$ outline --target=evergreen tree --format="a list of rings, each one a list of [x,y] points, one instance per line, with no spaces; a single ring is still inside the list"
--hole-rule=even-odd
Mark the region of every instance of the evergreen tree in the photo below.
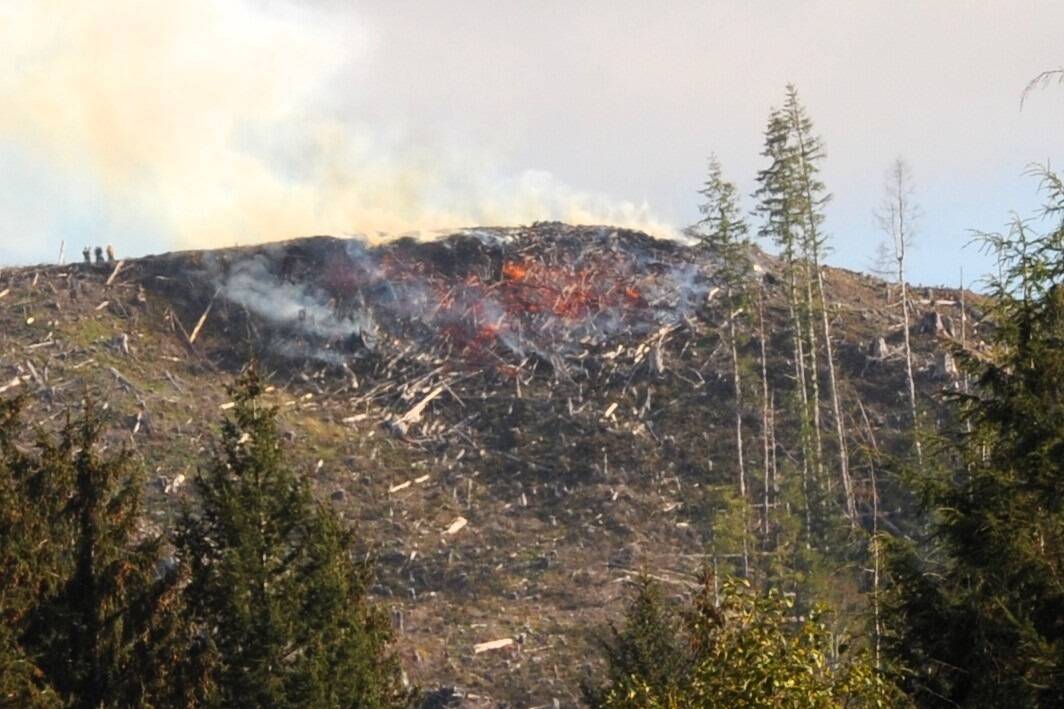
[[[765,145],[762,155],[770,161],[768,166],[759,172],[757,178],[759,185],[753,196],[758,200],[755,212],[763,218],[757,235],[771,241],[777,248],[784,270],[793,354],[795,389],[791,404],[798,418],[801,475],[804,501],[805,530],[810,533],[813,522],[813,502],[818,496],[813,492],[811,476],[820,468],[815,444],[814,403],[810,397],[806,358],[807,338],[801,307],[801,226],[795,191],[796,162],[794,152],[790,146],[790,126],[786,114],[774,108],[770,113],[765,132]]]
[[[5,630],[0,636],[3,696],[30,704],[60,703],[75,707],[128,706],[170,701],[169,683],[176,660],[175,629],[176,577],[157,572],[162,540],[141,531],[141,478],[127,449],[108,456],[101,455],[102,420],[90,404],[78,420],[68,420],[57,439],[38,432],[35,454],[21,453],[18,443],[21,432],[20,402],[7,402],[0,406],[0,609]]]
[[[635,594],[627,609],[624,625],[620,630],[611,625],[609,638],[599,641],[606,660],[607,679],[600,685],[585,681],[583,688],[585,702],[592,707],[609,707],[614,697],[629,696],[632,692],[647,691],[660,696],[669,696],[678,691],[690,669],[690,660],[681,640],[679,619],[674,608],[664,598],[660,587],[644,574],[637,580]]]
[[[795,87],[788,84],[784,110],[790,130],[791,150],[795,168],[794,199],[802,228],[802,245],[807,273],[806,284],[806,312],[810,337],[810,364],[814,406],[814,422],[818,455],[822,455],[819,433],[820,427],[815,327],[814,322],[818,320],[821,327],[838,451],[839,471],[843,488],[846,512],[852,525],[856,523],[856,507],[849,467],[847,439],[841,405],[835,359],[822,270],[822,259],[825,252],[827,240],[822,228],[824,220],[823,209],[831,198],[819,176],[819,165],[826,155],[823,141],[815,135],[812,122],[800,101]]]
[[[18,446],[24,427],[21,416],[22,399],[0,401],[0,706],[59,706],[60,699],[37,664],[36,658],[22,646],[22,638],[39,599],[54,596],[60,586],[60,545],[56,540],[68,538],[69,521],[61,514],[66,498],[57,491],[71,481],[50,479],[50,472],[69,472],[67,466],[58,471],[43,471],[30,455],[23,453]]]
[[[391,638],[389,620],[368,602],[369,566],[352,559],[352,537],[329,508],[313,500],[309,482],[286,465],[276,426],[276,411],[261,401],[262,386],[253,370],[246,372],[233,392],[236,403],[232,416],[225,420],[215,457],[194,480],[201,504],[199,511],[184,513],[178,540],[182,558],[190,570],[191,578],[187,593],[190,614],[199,631],[200,644],[193,660],[207,681],[199,700],[211,705],[267,707],[382,707],[403,705],[409,697],[401,686],[399,665],[386,647]]]
[[[822,608],[803,618],[795,618],[792,602],[775,590],[762,595],[752,590],[747,581],[725,580],[718,590],[708,573],[682,617],[679,630],[680,640],[673,639],[676,629],[645,580],[640,585],[636,599],[630,608],[626,625],[607,652],[607,682],[587,697],[595,708],[764,707],[825,708],[904,706],[904,699],[862,654],[834,660],[833,643]],[[647,662],[653,652],[659,653],[658,663]],[[683,648],[678,657],[675,647]]]
[[[887,598],[885,647],[920,706],[1027,707],[1064,707],[1064,370],[1064,222],[1045,234],[1036,234],[1028,223],[1018,219],[1007,234],[983,235],[998,259],[1001,275],[991,281],[993,348],[988,353],[958,352],[958,357],[976,382],[971,394],[958,395],[961,422],[939,442],[934,474],[916,478],[934,529],[926,546],[894,540],[887,564],[892,588]],[[1047,216],[1058,221],[1064,213],[1064,185],[1058,176],[1046,172]]]
[[[708,177],[699,194],[704,198],[698,209],[703,216],[697,225],[697,233],[703,245],[715,256],[717,268],[716,276],[726,289],[732,292],[725,297],[732,298],[731,305],[740,305],[748,289],[752,266],[750,258],[750,242],[747,236],[749,229],[740,208],[738,191],[735,184],[725,179],[718,158],[712,154],[709,160]]]
[[[722,305],[727,326],[727,341],[731,356],[735,409],[736,460],[739,494],[744,511],[742,545],[744,575],[749,576],[749,555],[745,509],[748,498],[748,487],[744,454],[742,369],[738,352],[738,333],[737,322],[747,301],[752,265],[749,254],[750,243],[747,238],[748,229],[738,203],[738,191],[734,184],[725,180],[717,156],[710,156],[708,179],[700,193],[705,200],[699,207],[704,218],[696,226],[702,245],[713,254],[717,265],[716,277],[723,287]]]

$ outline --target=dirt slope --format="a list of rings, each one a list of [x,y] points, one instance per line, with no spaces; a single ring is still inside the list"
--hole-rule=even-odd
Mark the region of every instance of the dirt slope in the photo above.
[[[581,679],[595,661],[588,630],[619,612],[630,576],[645,568],[683,593],[706,553],[706,511],[734,480],[730,367],[721,341],[712,255],[633,232],[540,223],[525,229],[477,229],[429,244],[403,240],[375,248],[326,236],[246,249],[171,254],[115,263],[11,269],[0,272],[0,393],[29,395],[32,418],[46,427],[87,395],[106,403],[112,415],[111,445],[132,445],[150,472],[151,523],[164,530],[228,402],[224,386],[252,353],[268,371],[294,464],[362,531],[381,561],[376,594],[394,613],[407,673],[424,687],[452,686],[519,706],[574,704]],[[866,406],[885,446],[899,445],[907,421],[899,308],[888,305],[883,281],[830,267],[826,274],[850,426],[858,421],[858,399]],[[957,291],[916,289],[918,322],[913,324],[920,391],[932,413],[941,389],[959,386],[943,368],[943,352],[960,327]],[[758,252],[758,277],[765,284],[770,378],[782,401],[791,384],[786,309],[776,261]],[[760,404],[754,400],[746,409],[753,469],[758,467]],[[757,393],[757,342],[750,342],[750,391]],[[512,638],[508,647],[476,653],[476,644]],[[968,309],[967,338],[979,312]],[[859,495],[868,495],[858,470]]]

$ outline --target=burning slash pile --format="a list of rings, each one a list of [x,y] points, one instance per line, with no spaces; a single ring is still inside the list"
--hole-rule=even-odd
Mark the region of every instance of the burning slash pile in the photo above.
[[[709,268],[693,259],[693,250],[634,232],[539,223],[528,229],[478,229],[426,244],[405,240],[370,248],[359,241],[318,240],[285,247],[267,247],[221,265],[216,276],[220,294],[270,326],[263,337],[268,350],[289,360],[317,361],[346,371],[354,382],[378,382],[350,400],[353,407],[390,402],[387,424],[400,435],[410,435],[430,402],[444,394],[458,401],[511,380],[518,394],[535,379],[547,377],[570,393],[630,380],[641,367],[659,375],[665,368],[664,345],[674,333],[690,325],[693,314],[713,293]]]

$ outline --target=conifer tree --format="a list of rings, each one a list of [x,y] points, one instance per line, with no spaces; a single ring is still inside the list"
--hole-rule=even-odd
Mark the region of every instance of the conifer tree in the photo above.
[[[162,539],[141,531],[141,479],[127,449],[105,457],[100,451],[103,423],[91,404],[77,421],[69,419],[57,439],[39,432],[34,454],[22,454],[17,444],[22,428],[19,402],[6,402],[0,416],[0,608],[5,626],[1,644],[8,653],[3,661],[3,696],[14,695],[32,704],[57,702],[75,707],[128,706],[172,701],[169,683],[176,663],[177,591],[174,575],[158,572]]]
[[[23,400],[0,401],[0,706],[60,706],[60,699],[37,664],[37,658],[23,647],[22,640],[39,599],[52,597],[60,586],[59,570],[63,565],[57,555],[61,547],[54,540],[68,537],[69,519],[61,514],[66,495],[59,494],[60,487],[71,487],[72,480],[53,478],[17,446],[25,428],[21,416]],[[69,467],[54,471],[68,474]]]
[[[662,697],[678,692],[691,668],[690,660],[682,644],[680,622],[675,609],[665,600],[661,587],[646,575],[637,578],[635,592],[627,608],[624,625],[619,629],[611,625],[609,637],[599,641],[606,660],[606,677],[603,683],[585,681],[582,688],[585,702],[591,707],[609,707],[615,697],[627,696],[634,692],[649,691]]]
[[[759,186],[753,196],[758,200],[755,212],[763,218],[758,235],[769,240],[777,247],[784,269],[795,373],[795,389],[794,408],[797,412],[799,424],[800,457],[806,532],[812,528],[812,503],[814,499],[810,476],[820,468],[814,442],[813,405],[809,395],[806,362],[806,330],[801,313],[800,289],[801,227],[797,213],[794,183],[796,171],[794,153],[790,146],[790,127],[785,114],[774,108],[770,113],[765,132],[765,144],[762,155],[770,160],[769,165],[757,174]]]
[[[988,352],[958,352],[959,361],[974,377],[971,393],[957,395],[961,421],[940,441],[941,452],[914,481],[922,492],[933,529],[926,546],[895,539],[887,562],[892,589],[884,606],[887,632],[883,644],[920,706],[1027,707],[1064,707],[1064,277],[1064,181],[1047,172],[1043,176],[1048,198],[1045,214],[1057,223],[1049,233],[1038,234],[1027,221],[1016,220],[1008,233],[982,235],[999,262],[999,276],[990,280],[994,347]]]
[[[819,164],[825,156],[823,141],[814,134],[812,121],[806,112],[793,85],[787,85],[784,109],[789,127],[795,170],[794,180],[795,200],[803,234],[802,244],[806,265],[810,271],[807,280],[807,310],[810,332],[814,330],[813,319],[819,319],[821,327],[838,451],[840,477],[843,484],[847,515],[852,523],[856,523],[856,506],[850,474],[845,425],[842,413],[835,359],[822,270],[822,260],[827,240],[822,228],[824,220],[823,208],[831,198],[819,176]],[[816,387],[816,337],[811,337],[811,380]],[[814,411],[819,412],[819,396],[814,388]],[[813,417],[819,434],[819,415]]]
[[[705,198],[699,208],[704,217],[697,225],[702,244],[711,252],[717,263],[716,277],[723,287],[722,304],[724,308],[728,334],[727,339],[731,357],[735,408],[736,459],[739,494],[744,510],[748,501],[748,487],[744,454],[742,369],[739,361],[737,320],[746,303],[752,266],[749,255],[748,229],[738,202],[738,191],[734,184],[724,179],[719,161],[715,155],[710,157],[708,178],[700,194]],[[743,546],[744,575],[749,575],[749,551],[744,519]]]
[[[201,509],[184,513],[178,540],[182,560],[190,568],[191,580],[186,593],[191,616],[198,627],[202,646],[196,654],[208,684],[199,699],[210,705],[265,707],[379,707],[402,706],[409,698],[400,681],[400,668],[387,648],[391,637],[389,620],[368,602],[369,566],[353,559],[353,538],[331,509],[314,500],[308,481],[286,464],[276,425],[276,411],[261,400],[262,386],[253,369],[248,369],[232,392],[237,406],[224,423],[214,457],[195,479]]]

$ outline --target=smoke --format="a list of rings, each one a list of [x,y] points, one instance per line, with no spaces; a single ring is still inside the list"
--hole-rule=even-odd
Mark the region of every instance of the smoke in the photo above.
[[[209,247],[273,240],[311,233],[397,233],[553,219],[578,223],[609,223],[671,235],[670,227],[655,219],[649,207],[572,189],[543,171],[508,172],[497,157],[440,139],[414,137],[401,126],[377,126],[329,107],[338,87],[357,92],[357,67],[377,68],[372,30],[345,12],[303,9],[279,3],[118,0],[74,4],[52,0],[7,0],[0,9],[0,85],[6,104],[0,115],[0,148],[17,151],[60,182],[90,183],[107,211],[145,224],[166,243],[186,247]]]
[[[617,336],[644,337],[664,326],[678,324],[706,303],[712,281],[710,264],[690,259],[692,253],[680,245],[669,255],[653,252],[637,238],[623,237],[613,230],[545,225],[532,230],[481,229],[471,234],[481,246],[472,253],[463,250],[461,273],[436,268],[432,256],[463,248],[460,241],[447,240],[442,253],[430,245],[412,252],[387,244],[372,246],[356,238],[344,241],[345,254],[330,253],[306,260],[279,246],[224,261],[209,261],[210,278],[220,295],[266,323],[270,349],[277,354],[340,365],[371,352],[407,352],[412,348],[435,347],[478,362],[492,349],[489,361],[496,362],[505,350],[520,360],[533,353],[552,362],[590,346],[603,346]]]

